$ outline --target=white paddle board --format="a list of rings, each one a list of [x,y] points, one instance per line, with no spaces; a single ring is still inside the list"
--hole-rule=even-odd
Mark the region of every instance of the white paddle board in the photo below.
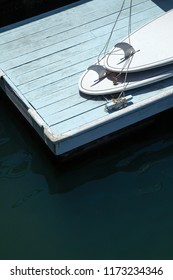
[[[123,41],[115,45],[113,49],[107,54],[105,61],[105,66],[109,71],[120,72],[120,71],[125,72],[134,72],[146,70],[166,65],[173,63],[173,9],[168,12],[134,32],[130,34],[130,43],[128,38],[124,39]],[[130,58],[131,60],[130,65],[129,62]]]
[[[169,65],[162,67],[146,71],[135,73],[129,73],[126,78],[126,82],[124,84],[126,74],[122,73],[118,78],[117,73],[107,71],[104,66],[104,60],[102,60],[102,64],[96,64],[89,67],[84,73],[81,77],[78,84],[80,92],[91,95],[103,95],[112,94],[140,87],[160,81],[168,78],[173,76],[173,65]]]

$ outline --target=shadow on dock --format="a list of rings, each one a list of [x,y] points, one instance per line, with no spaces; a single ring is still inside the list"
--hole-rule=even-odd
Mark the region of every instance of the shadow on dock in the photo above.
[[[152,0],[155,4],[165,11],[168,11],[173,8],[173,4],[172,0],[164,0],[166,1],[160,0]]]

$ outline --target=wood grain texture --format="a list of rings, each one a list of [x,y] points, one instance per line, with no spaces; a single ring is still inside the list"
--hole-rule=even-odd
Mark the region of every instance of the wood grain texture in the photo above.
[[[68,150],[97,138],[109,133],[111,128],[106,129],[106,124],[109,118],[116,118],[117,113],[110,114],[104,110],[106,102],[105,97],[95,98],[80,95],[78,88],[78,80],[84,70],[97,61],[98,56],[108,39],[114,23],[118,16],[118,20],[109,45],[109,49],[116,43],[125,37],[128,31],[129,13],[130,0],[126,0],[124,6],[122,7],[123,0],[93,0],[91,1],[81,1],[81,5],[75,5],[75,3],[69,6],[51,11],[43,16],[39,16],[34,18],[12,26],[0,29],[0,68],[6,76],[6,83],[9,83],[15,94],[25,103],[26,102],[28,110],[33,110],[39,118],[43,120],[43,124],[48,128],[50,138],[55,139],[64,135],[72,135],[61,142],[62,150],[58,151],[58,140],[51,140],[46,139],[47,143],[52,142],[50,145],[56,154],[64,152],[68,146]],[[165,12],[151,0],[132,0],[132,10],[131,27],[132,31],[159,16]],[[168,81],[147,88],[134,91],[133,100],[134,105],[158,94],[162,94],[165,89],[173,90],[169,80]],[[83,136],[75,139],[75,144],[69,140],[79,131],[85,135],[83,128],[86,127],[87,133],[87,139]],[[105,120],[104,128],[99,125],[101,119]],[[102,132],[98,132],[99,126]],[[122,126],[120,121],[118,127]]]

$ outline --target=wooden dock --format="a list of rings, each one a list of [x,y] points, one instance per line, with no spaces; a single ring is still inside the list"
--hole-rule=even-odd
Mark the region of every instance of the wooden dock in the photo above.
[[[78,80],[85,69],[97,61],[97,57],[109,37],[112,27],[121,8],[123,0],[87,0],[77,2],[10,26],[5,27],[0,29],[0,85],[4,92],[36,131],[56,157],[65,154],[110,134],[172,107],[173,101],[173,78],[130,92],[133,97],[132,104],[123,109],[109,113],[104,109],[107,101],[104,97],[95,98],[81,95],[78,89]],[[131,28],[134,30],[162,14],[173,7],[172,1],[146,0],[132,0]],[[126,0],[125,5],[122,10],[113,35],[110,42],[110,48],[116,43],[127,35],[128,28],[130,0]]]

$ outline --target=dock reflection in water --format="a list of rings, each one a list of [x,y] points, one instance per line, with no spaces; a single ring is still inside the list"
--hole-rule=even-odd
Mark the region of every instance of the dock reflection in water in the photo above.
[[[130,134],[114,140],[108,145],[94,151],[88,156],[84,156],[65,164],[55,162],[37,136],[33,134],[24,121],[3,96],[1,91],[0,100],[0,191],[1,225],[0,237],[1,241],[0,259],[173,259],[173,244],[172,240],[173,224],[172,220],[173,208],[172,200],[173,192],[173,129],[167,125],[167,119],[173,115],[171,111],[163,114],[157,121],[138,133]]]

